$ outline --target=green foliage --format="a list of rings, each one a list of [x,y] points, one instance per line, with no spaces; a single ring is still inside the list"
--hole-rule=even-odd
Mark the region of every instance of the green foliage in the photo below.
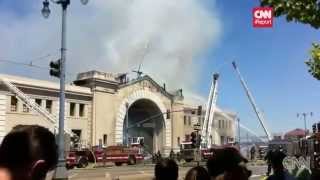
[[[320,0],[260,0],[262,6],[266,6],[273,7],[274,11],[274,15],[277,17],[282,16],[286,16],[287,21],[291,21],[300,22],[306,24],[308,24],[317,29],[320,28]]]
[[[306,63],[309,68],[309,70],[308,70],[312,76],[319,80],[320,80],[320,44],[313,43],[312,46],[313,46],[310,52],[311,56],[309,60]]]

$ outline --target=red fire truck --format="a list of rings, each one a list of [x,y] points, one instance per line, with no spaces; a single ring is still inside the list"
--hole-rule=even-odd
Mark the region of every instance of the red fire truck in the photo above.
[[[96,162],[101,163],[111,162],[115,163],[116,166],[120,166],[124,163],[126,163],[129,165],[133,165],[140,161],[142,161],[144,158],[141,146],[143,143],[143,137],[135,137],[133,138],[129,138],[129,142],[130,146],[129,147],[121,145],[113,146],[109,146],[106,148],[99,148],[94,151],[94,153],[96,158]]]

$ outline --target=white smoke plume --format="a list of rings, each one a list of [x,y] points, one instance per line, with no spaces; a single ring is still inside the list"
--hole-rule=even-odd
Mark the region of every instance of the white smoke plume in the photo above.
[[[166,82],[169,89],[183,88],[191,90],[198,77],[199,69],[197,62],[198,57],[209,48],[213,48],[220,35],[221,27],[218,14],[212,6],[209,11],[206,7],[206,2],[202,0],[91,0],[87,6],[81,6],[79,2],[73,0],[68,13],[68,71],[73,73],[95,69],[114,72],[130,72],[137,69],[142,61],[142,71],[162,83]],[[60,8],[50,3],[51,13],[50,19],[46,20],[41,17],[40,11],[42,7],[41,1],[33,1],[30,6],[29,13],[21,17],[9,12],[0,12],[0,58],[28,60],[26,57],[35,57],[60,49]],[[34,69],[31,74],[29,68],[24,72],[17,73],[44,77],[48,76],[46,71],[38,72]],[[44,65],[48,64],[49,59],[44,62],[36,62]],[[1,71],[11,71],[6,68],[2,68]]]

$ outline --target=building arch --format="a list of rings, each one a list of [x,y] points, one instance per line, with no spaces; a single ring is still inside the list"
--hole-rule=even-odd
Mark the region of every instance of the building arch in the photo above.
[[[164,129],[165,127],[164,134],[165,132],[164,144],[163,142],[164,149],[170,148],[171,146],[171,119],[166,119],[166,115],[167,109],[165,105],[161,99],[158,95],[152,92],[145,90],[137,90],[139,91],[135,91],[122,100],[122,101],[119,106],[116,119],[115,126],[115,144],[122,144],[123,140],[123,127],[124,121],[126,114],[126,104],[130,105],[129,106],[129,107],[135,102],[142,99],[146,99],[151,101],[155,103],[163,114],[164,124]]]

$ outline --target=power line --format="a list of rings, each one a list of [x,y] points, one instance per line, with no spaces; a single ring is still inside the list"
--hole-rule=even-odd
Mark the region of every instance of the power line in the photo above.
[[[5,63],[18,65],[31,67],[33,68],[44,69],[49,70],[49,68],[45,67],[32,64],[32,62],[28,63],[24,63],[10,60],[2,59],[0,59],[0,62],[4,62]]]
[[[50,68],[36,65],[31,62],[29,63],[24,63],[10,60],[2,59],[0,59],[0,64],[1,62],[5,63],[18,65],[23,66],[25,66],[31,68],[35,68],[39,69],[48,70],[49,72]],[[69,76],[77,75],[75,73],[65,73]]]

